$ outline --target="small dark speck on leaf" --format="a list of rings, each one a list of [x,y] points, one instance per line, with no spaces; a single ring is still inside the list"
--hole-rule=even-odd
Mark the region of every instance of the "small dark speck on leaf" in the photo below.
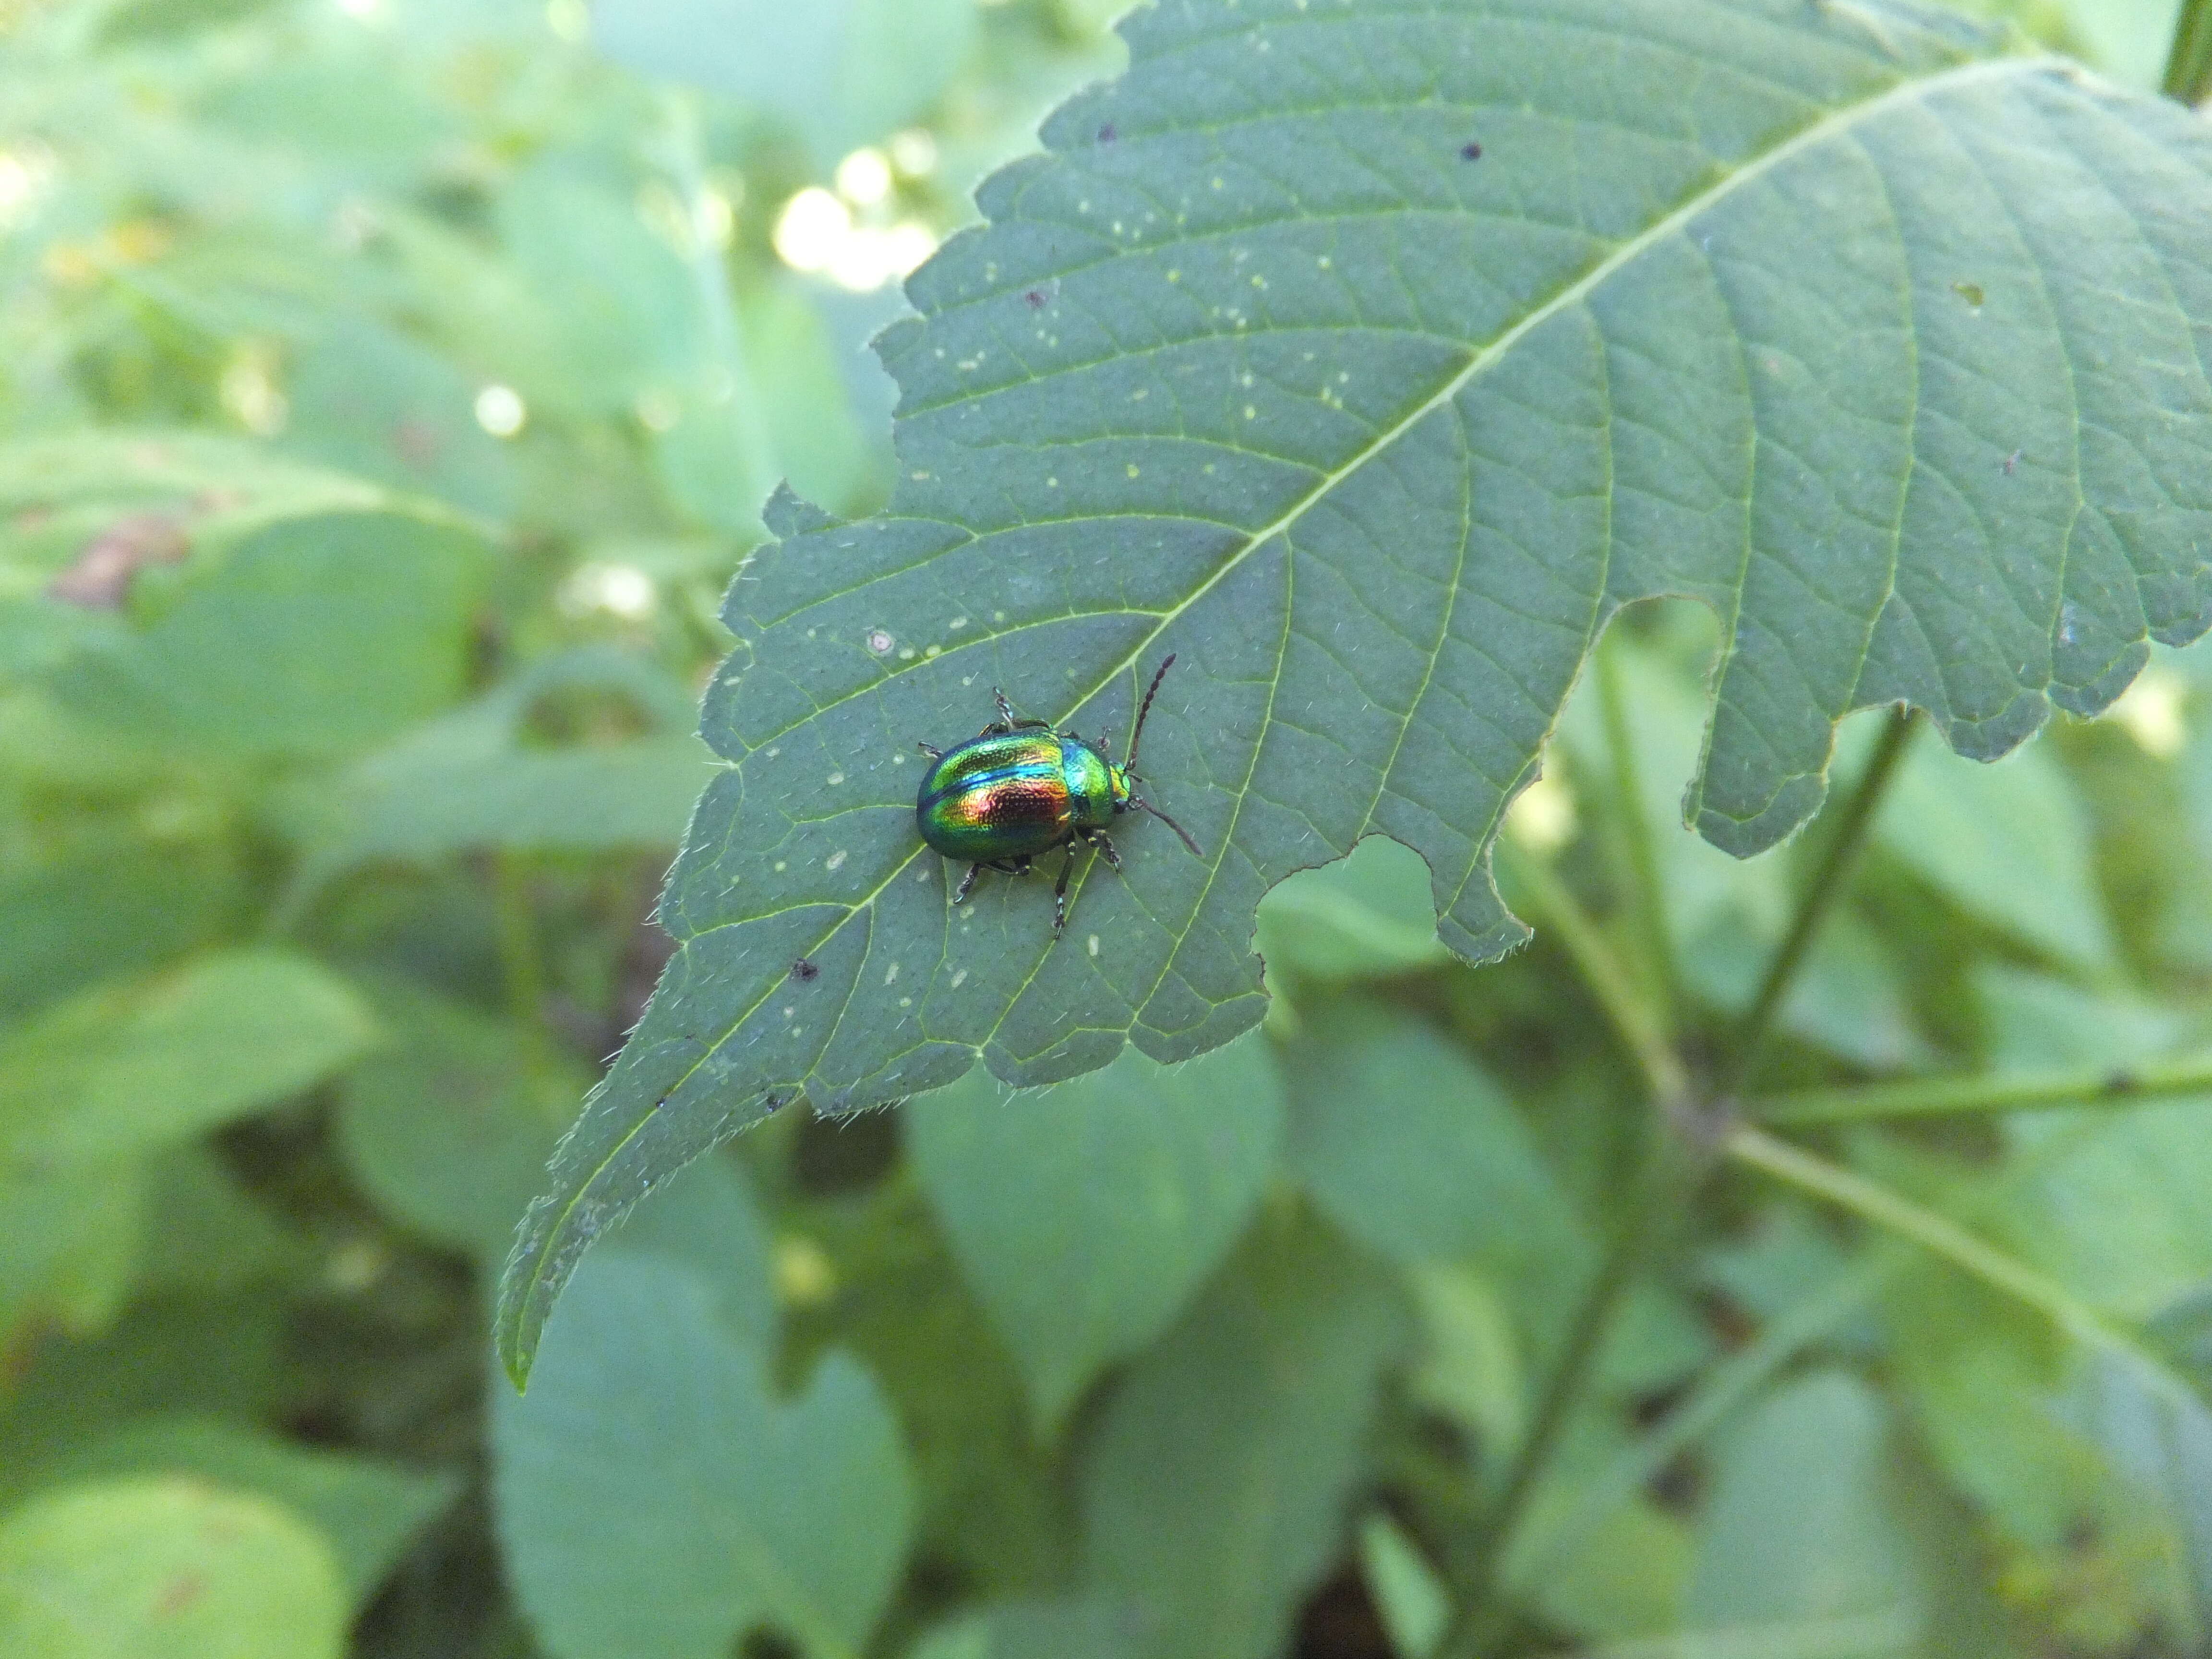
[[[1118,140],[1118,132],[1115,125],[1109,122],[1100,126],[1097,132],[1097,142],[1102,145],[1111,145]]]
[[[820,972],[819,967],[808,958],[801,957],[793,963],[789,970],[791,977],[802,982],[810,982],[817,977]]]
[[[1040,290],[1034,288],[1024,292],[1024,302],[1033,310],[1042,310],[1046,303],[1046,295]]]
[[[1953,283],[1953,289],[1972,306],[1978,308],[1984,303],[1985,295],[1984,289],[1978,284],[1961,281]]]
[[[204,1581],[198,1575],[186,1573],[172,1579],[163,1589],[156,1602],[155,1610],[157,1617],[168,1618],[181,1614],[203,1599],[206,1588]]]
[[[2136,1092],[2141,1086],[2140,1080],[2135,1073],[2125,1069],[2118,1069],[2107,1075],[2102,1085],[2103,1092],[2109,1096],[2124,1096]]]
[[[1479,142],[1470,141],[1460,147],[1459,155],[1462,160],[1472,161],[1480,159],[1483,154],[1482,147]]]

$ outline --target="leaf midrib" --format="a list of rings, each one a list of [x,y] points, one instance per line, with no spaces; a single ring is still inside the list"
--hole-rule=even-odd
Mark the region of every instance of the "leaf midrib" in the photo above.
[[[1698,216],[1800,155],[1890,110],[1980,81],[2023,76],[2068,65],[2068,60],[2040,52],[1971,61],[1929,76],[1899,80],[1876,95],[1835,109],[1688,198],[1479,349],[1436,390],[1320,479],[1267,525],[1250,532],[1186,598],[1161,613],[1152,629],[1056,717],[1063,721],[1139,663],[1165,631],[1263,547],[1290,531],[1312,508],[1549,320],[1580,304],[1612,276],[1680,232]],[[515,1316],[520,1322],[540,1297],[541,1272],[565,1235],[575,1210],[608,1169],[665,1108],[656,1103],[628,1128],[574,1189],[531,1260],[531,1278]],[[921,848],[898,861],[877,885],[854,902],[801,954],[812,956],[906,873]],[[676,1095],[775,993],[773,985],[727,1022],[723,1033],[661,1094],[663,1101]],[[1034,978],[1034,973],[1007,1000],[1009,1013]],[[816,708],[817,717],[849,697]]]

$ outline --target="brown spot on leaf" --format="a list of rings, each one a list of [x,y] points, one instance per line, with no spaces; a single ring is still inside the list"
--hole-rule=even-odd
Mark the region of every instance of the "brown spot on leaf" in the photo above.
[[[119,608],[137,571],[149,564],[178,562],[186,556],[191,547],[180,520],[165,513],[143,513],[120,517],[83,546],[70,564],[53,577],[46,590],[50,598],[89,608]]]
[[[428,470],[436,461],[440,447],[439,435],[428,423],[411,417],[399,421],[393,431],[394,446],[400,457],[410,465],[419,470]]]
[[[194,1574],[180,1574],[164,1586],[155,1601],[154,1610],[156,1618],[173,1617],[186,1611],[201,1599],[206,1589],[204,1580]]]

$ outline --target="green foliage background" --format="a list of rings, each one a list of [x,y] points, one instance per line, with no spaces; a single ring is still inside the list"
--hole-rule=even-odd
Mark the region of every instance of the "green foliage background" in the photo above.
[[[1492,1653],[2176,1655],[2212,1642],[2212,677],[2194,652],[2160,654],[2112,718],[2058,723],[1990,768],[1856,716],[1841,732],[1830,812],[1784,849],[1738,862],[1681,828],[1716,623],[1690,604],[1640,607],[1606,635],[1508,829],[1500,886],[1536,942],[1480,971],[1444,951],[1422,860],[1382,839],[1267,896],[1264,1027],[1179,1068],[1141,1055],[1017,1097],[979,1070],[897,1110],[829,1121],[786,1109],[659,1188],[582,1262],[520,1397],[493,1370],[492,1284],[555,1141],[640,1014],[670,945],[646,918],[714,758],[693,734],[699,696],[732,640],[717,615],[777,480],[842,517],[892,498],[891,386],[865,344],[902,311],[887,270],[974,216],[969,190],[1124,52],[1092,0],[608,1],[16,1],[0,8],[0,1650],[13,1655],[466,1656],[1189,1659]],[[1650,1129],[1741,1061],[1732,1036],[1808,890],[1835,894],[1741,1091],[1765,1128]],[[2146,88],[2162,73],[2172,5],[2021,7],[2013,22]],[[1651,1139],[1721,1155],[1673,1186],[1593,1324]],[[1822,883],[1854,779],[1901,751],[1848,880]],[[822,272],[784,214],[804,189],[835,231]],[[1042,933],[1036,893],[993,896]]]

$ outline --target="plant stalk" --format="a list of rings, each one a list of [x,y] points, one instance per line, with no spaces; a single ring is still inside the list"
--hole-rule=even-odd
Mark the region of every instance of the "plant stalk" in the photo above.
[[[2212,0],[2183,0],[2162,81],[2162,90],[2170,96],[2194,107],[2212,96]]]
[[[1727,1155],[1906,1239],[2043,1316],[2060,1332],[2085,1346],[2116,1353],[2158,1373],[2164,1369],[2133,1340],[2054,1279],[1990,1245],[1955,1221],[1842,1165],[1827,1161],[1750,1125],[1736,1127],[1723,1147]]]
[[[1775,1020],[1823,921],[1847,886],[1849,876],[1865,842],[1877,810],[1917,723],[1912,711],[1901,705],[1892,711],[1873,754],[1836,820],[1814,872],[1801,896],[1788,932],[1771,961],[1752,1004],[1735,1033],[1723,1085],[1715,1092],[1724,1102],[1740,1092],[1753,1073]]]
[[[1503,836],[1495,843],[1509,883],[1526,897],[1529,910],[1553,930],[1612,1027],[1638,1063],[1654,1097],[1670,1109],[1687,1100],[1689,1077],[1651,1010],[1592,918],[1547,863]]]
[[[2063,1070],[2014,1075],[1919,1078],[1864,1086],[1809,1090],[1767,1097],[1747,1104],[1743,1115],[1763,1125],[1788,1127],[2001,1111],[2055,1106],[2126,1106],[2160,1098],[2212,1093],[2212,1055],[2133,1066]]]
[[[546,988],[526,862],[521,854],[504,848],[493,855],[493,889],[499,954],[508,1011],[515,1022],[534,1036],[543,1031]]]
[[[1635,744],[1628,718],[1627,696],[1620,668],[1620,647],[1610,629],[1595,653],[1597,683],[1617,804],[1617,839],[1621,844],[1632,904],[1654,1021],[1662,1033],[1672,1033],[1677,1001],[1664,887],[1658,867],[1655,839],[1645,813]]]
[[[1510,1624],[1497,1582],[1506,1550],[1576,1407],[1584,1395],[1615,1313],[1639,1266],[1647,1261],[1668,1200],[1680,1194],[1679,1164],[1670,1138],[1656,1123],[1649,1131],[1644,1162],[1600,1266],[1576,1314],[1573,1325],[1498,1492],[1468,1545],[1467,1557],[1474,1581],[1472,1593],[1459,1598],[1451,1622],[1434,1650],[1435,1659],[1480,1659],[1491,1653]]]
[[[1636,1272],[1652,1258],[1669,1211],[1685,1208],[1701,1184],[1716,1149],[1752,1162],[1771,1145],[1786,1157],[1796,1150],[1740,1127],[1721,1139],[1696,1133],[1707,1117],[1692,1097],[1691,1079],[1656,1018],[1583,908],[1547,864],[1501,839],[1506,874],[1554,930],[1601,1009],[1643,1070],[1658,1111],[1648,1127],[1641,1168],[1616,1221],[1605,1256],[1578,1308],[1569,1336],[1498,1492],[1468,1543],[1469,1586],[1437,1648],[1435,1659],[1487,1659],[1510,1635],[1513,1625],[1498,1583],[1501,1563],[1567,1423],[1587,1390],[1613,1319]],[[1725,1089],[1716,1097],[1723,1106],[1749,1075],[1765,1037],[1824,919],[1844,885],[1915,724],[1911,713],[1896,709],[1838,818],[1747,1015],[1739,1026]]]

